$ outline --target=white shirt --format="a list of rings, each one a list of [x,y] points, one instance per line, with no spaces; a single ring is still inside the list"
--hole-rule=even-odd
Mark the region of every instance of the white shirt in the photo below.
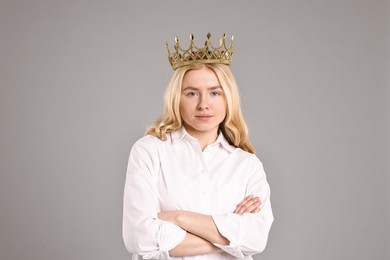
[[[273,221],[273,216],[270,201],[270,190],[262,164],[255,155],[230,145],[221,133],[215,142],[209,145],[202,151],[197,140],[188,134],[183,127],[168,135],[167,141],[163,141],[156,137],[148,135],[138,140],[132,148],[129,159],[124,192],[123,237],[127,250],[133,254],[133,259],[219,259],[234,259],[238,258],[253,259],[251,255],[262,252],[266,245],[270,228]],[[211,215],[220,233],[229,240],[230,244],[226,246],[215,244],[222,251],[214,253],[189,257],[170,257],[168,251],[174,248],[184,239],[186,231],[172,223],[160,220],[157,216],[158,212],[169,210],[186,210]],[[248,195],[259,196],[262,202],[260,213],[246,213],[242,215],[232,213],[238,203]]]

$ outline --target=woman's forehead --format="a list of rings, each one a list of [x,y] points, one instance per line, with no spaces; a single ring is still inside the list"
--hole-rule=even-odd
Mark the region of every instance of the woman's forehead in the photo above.
[[[220,87],[220,83],[218,78],[214,71],[206,66],[205,66],[198,69],[193,69],[186,72],[183,78],[183,82],[182,84],[183,88],[189,87],[196,88],[205,88]]]

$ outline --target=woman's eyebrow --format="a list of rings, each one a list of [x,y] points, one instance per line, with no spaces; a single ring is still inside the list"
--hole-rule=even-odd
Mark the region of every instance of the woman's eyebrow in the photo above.
[[[220,86],[216,86],[208,88],[208,90],[222,89],[222,87]]]
[[[183,90],[197,90],[199,89],[191,86],[186,86],[188,87],[184,87]]]

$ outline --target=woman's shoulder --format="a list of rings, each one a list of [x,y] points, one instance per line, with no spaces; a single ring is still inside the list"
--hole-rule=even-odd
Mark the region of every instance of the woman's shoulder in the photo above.
[[[133,148],[136,147],[152,148],[156,148],[160,145],[161,145],[167,142],[167,141],[171,137],[167,136],[169,137],[165,141],[153,135],[149,134],[146,135],[140,138],[133,144]]]
[[[234,147],[233,145],[234,149],[232,154],[238,159],[238,160],[248,162],[255,165],[262,165],[262,163],[258,156],[254,153],[249,152],[242,149],[238,147]]]

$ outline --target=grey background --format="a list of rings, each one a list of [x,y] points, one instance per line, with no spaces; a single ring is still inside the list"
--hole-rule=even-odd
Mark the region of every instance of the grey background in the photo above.
[[[207,32],[211,33],[215,44],[222,33],[234,34],[236,50],[232,66],[241,92],[244,112],[250,131],[250,138],[264,164],[272,190],[272,200],[275,219],[266,251],[255,259],[294,260],[389,259],[390,231],[389,169],[390,125],[389,114],[390,6],[388,1],[339,0],[210,1],[42,1],[0,1],[0,260],[23,259],[130,259],[121,239],[122,197],[127,160],[131,145],[144,133],[145,129],[162,111],[162,95],[172,72],[166,59],[165,40],[171,43],[177,34],[184,46],[188,41],[188,34],[193,32],[199,45],[203,43]]]

